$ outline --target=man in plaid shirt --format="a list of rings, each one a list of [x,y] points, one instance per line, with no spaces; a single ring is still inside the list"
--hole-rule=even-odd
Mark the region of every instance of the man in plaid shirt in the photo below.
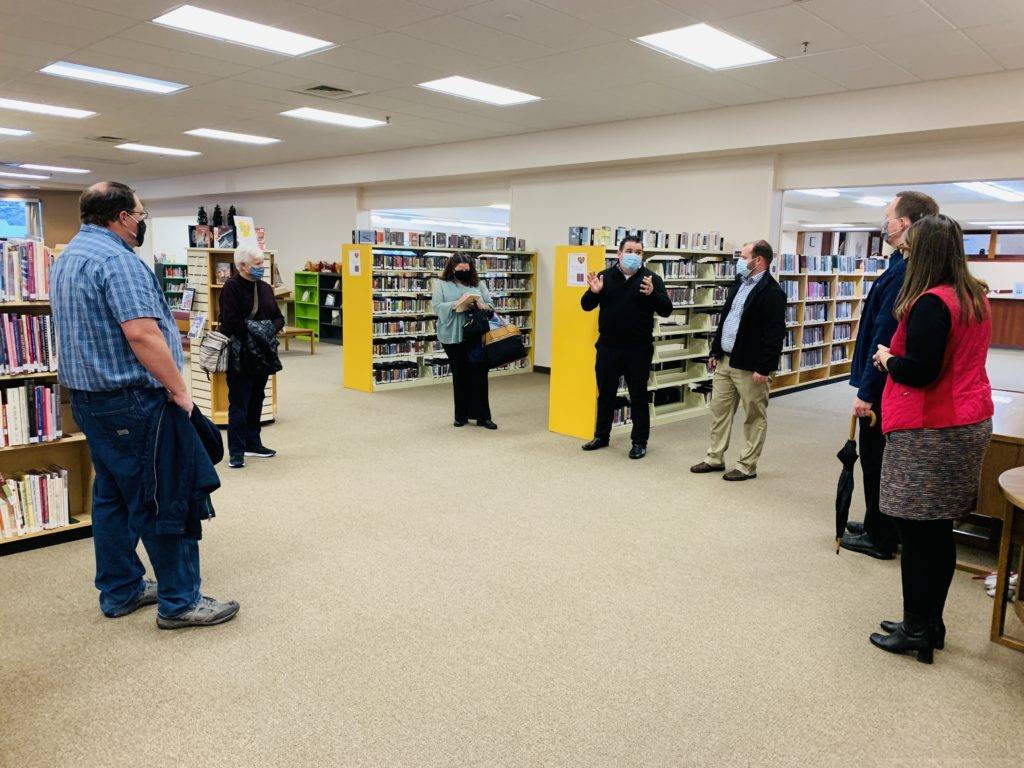
[[[80,198],[82,228],[63,252],[51,272],[51,303],[60,352],[59,379],[70,392],[73,415],[87,437],[95,471],[92,519],[100,608],[107,617],[118,618],[147,605],[158,603],[157,625],[162,628],[215,625],[231,619],[239,609],[237,601],[222,602],[201,595],[198,541],[178,534],[156,534],[142,495],[142,472],[153,472],[146,459],[146,448],[162,406],[170,400],[191,415],[193,404],[181,373],[184,359],[177,327],[153,272],[132,251],[143,242],[148,216],[134,190],[119,182],[102,182],[89,187]],[[136,551],[140,537],[159,582],[144,578],[146,570]]]

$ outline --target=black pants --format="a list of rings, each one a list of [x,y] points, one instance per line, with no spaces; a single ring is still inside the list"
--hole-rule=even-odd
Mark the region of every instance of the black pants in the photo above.
[[[901,546],[901,574],[904,605],[904,620],[910,619],[918,622],[941,619],[955,569],[956,555],[953,520],[912,520],[900,518],[891,518],[898,532]]]
[[[877,417],[876,426],[870,427],[870,418],[860,418],[859,432],[860,461],[863,477],[865,505],[864,528],[871,541],[880,549],[887,552],[895,552],[898,541],[897,532],[892,518],[881,513],[879,506],[881,472],[885,442],[882,426],[881,402],[872,403],[872,409]]]
[[[229,408],[228,442],[229,456],[233,458],[242,457],[247,450],[254,450],[261,447],[261,414],[265,397],[265,389],[268,379],[267,375],[255,375],[228,371],[227,377]]]
[[[609,439],[614,415],[620,376],[625,378],[631,406],[632,426],[631,438],[633,442],[647,444],[650,431],[650,413],[647,397],[647,391],[654,346],[641,346],[625,348],[603,346],[598,345],[595,366],[598,390],[597,418],[594,437],[601,439]]]
[[[466,421],[470,419],[483,420],[491,420],[488,392],[488,369],[485,361],[476,363],[469,360],[469,346],[463,342],[455,344],[442,344],[448,357],[452,372],[454,404],[454,417],[456,421]]]

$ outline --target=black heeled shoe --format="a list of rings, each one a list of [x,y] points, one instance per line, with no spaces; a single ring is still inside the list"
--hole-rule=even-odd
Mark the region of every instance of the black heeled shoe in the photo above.
[[[453,426],[457,428],[465,426],[468,422],[469,421],[464,419],[462,420],[457,419],[453,421]]]
[[[878,633],[871,634],[869,639],[872,644],[881,649],[894,654],[915,653],[919,662],[929,664],[933,663],[933,646],[929,630],[926,624],[909,625],[905,622],[901,622],[894,629],[892,633],[887,635]]]
[[[943,621],[941,619],[929,622],[929,628],[930,638],[934,649],[939,650],[944,650],[944,641],[946,633],[946,628]],[[887,620],[884,620],[879,624],[883,631],[890,634],[899,626],[900,622]]]
[[[491,430],[497,430],[498,426],[492,420],[488,419],[480,419],[476,421],[477,426],[485,428]]]

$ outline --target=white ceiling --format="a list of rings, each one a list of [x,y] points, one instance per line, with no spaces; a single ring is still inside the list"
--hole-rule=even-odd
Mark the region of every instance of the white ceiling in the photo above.
[[[91,168],[93,176],[54,178],[77,183],[107,177],[135,180],[458,141],[826,93],[1024,68],[1024,2],[1013,0],[479,0],[192,0],[203,7],[331,40],[336,48],[294,59],[155,26],[148,21],[180,4],[166,0],[0,0],[0,96],[95,110],[100,115],[77,121],[0,110],[0,126],[32,129],[30,138],[0,137],[0,162],[30,162]],[[714,74],[630,42],[630,38],[705,20],[785,58],[781,61]],[[155,96],[41,75],[37,69],[59,59],[190,84],[190,89],[174,95]],[[541,95],[544,100],[515,107],[493,107],[415,88],[417,82],[459,74]],[[277,113],[298,106],[312,106],[393,121],[384,129],[352,130],[294,120]],[[135,155],[89,139],[109,134],[137,142],[201,150],[201,158],[175,158]],[[181,135],[199,126],[279,137],[281,144],[258,148]],[[291,92],[321,83],[368,93],[336,102]]]

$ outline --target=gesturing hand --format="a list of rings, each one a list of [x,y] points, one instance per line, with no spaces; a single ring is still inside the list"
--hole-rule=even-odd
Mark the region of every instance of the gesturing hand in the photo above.
[[[644,295],[651,295],[654,289],[652,276],[648,275],[642,279],[641,284],[639,290]]]
[[[598,294],[602,291],[604,282],[603,275],[594,272],[590,272],[587,277],[588,286],[591,293]]]

